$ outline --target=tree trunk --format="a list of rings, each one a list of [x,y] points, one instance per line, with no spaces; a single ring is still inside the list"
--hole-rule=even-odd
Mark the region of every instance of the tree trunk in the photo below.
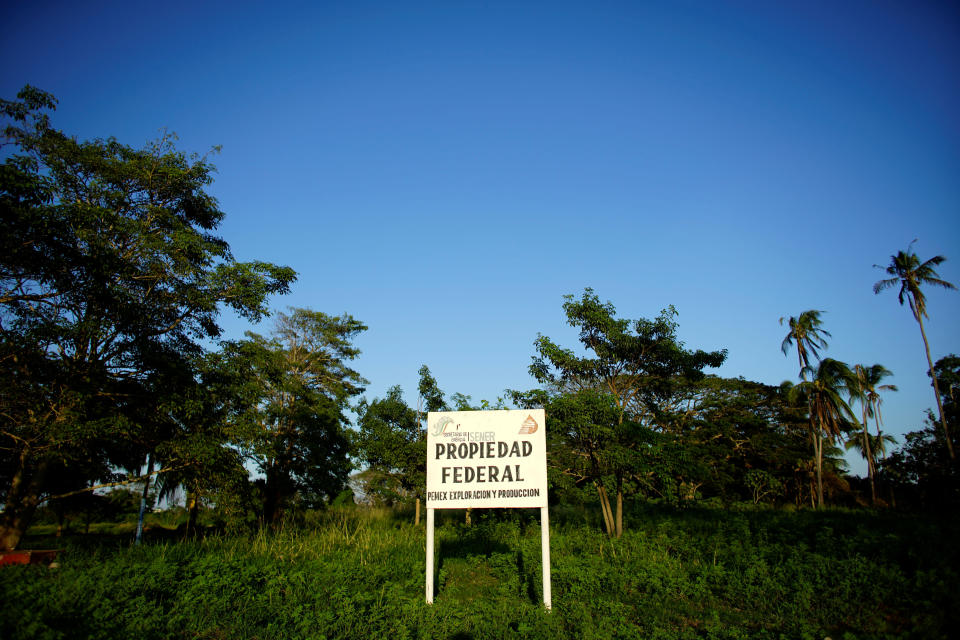
[[[863,423],[864,452],[868,466],[868,473],[871,490],[871,504],[875,506],[877,501],[877,493],[876,489],[874,461],[870,445],[867,423],[867,414],[865,406],[862,411]]]
[[[144,481],[144,488],[141,497],[138,518],[138,522],[136,531],[134,544],[139,545],[142,538],[143,525],[147,498],[149,491],[151,476],[153,469],[153,460],[152,453],[148,455],[147,477]]]
[[[281,475],[275,464],[267,469],[265,475],[263,516],[264,525],[274,527],[278,526],[283,514],[283,496],[281,490]]]
[[[472,525],[471,517],[471,513],[472,509],[467,507],[466,512],[465,519],[465,523],[468,527]]]
[[[822,508],[824,504],[822,474],[823,450],[823,443],[822,434],[818,431],[815,435],[816,469],[817,495],[817,509]]]
[[[18,467],[14,473],[6,497],[4,510],[0,515],[0,550],[15,550],[31,522],[36,509],[39,504],[43,478],[46,470],[46,462],[41,462],[36,469],[30,470],[26,452],[20,455]]]
[[[815,503],[815,508],[819,508],[823,506],[822,476],[822,435],[820,431],[817,427],[812,406],[808,399],[808,413],[810,421],[810,429],[811,437],[814,453],[815,477],[816,488],[814,500],[814,495],[811,496],[811,501]]]
[[[945,416],[938,384],[928,342],[922,320],[922,316],[915,311],[914,315],[919,324],[925,348],[925,352],[929,367],[929,371],[933,384],[942,426],[944,433],[948,451],[951,461],[956,459],[950,435]]]
[[[415,504],[415,526],[419,526],[420,522],[421,508],[421,500],[417,496]]]
[[[199,504],[199,498],[198,493],[194,490],[188,490],[187,502],[188,514],[188,519],[185,527],[184,536],[184,540],[185,540],[195,533]]]
[[[623,531],[623,496],[622,477],[618,475],[617,479],[616,512],[616,539],[622,537]]]
[[[604,486],[601,484],[596,484],[600,500],[604,523],[607,534],[612,537],[615,532],[613,517],[608,496]]]

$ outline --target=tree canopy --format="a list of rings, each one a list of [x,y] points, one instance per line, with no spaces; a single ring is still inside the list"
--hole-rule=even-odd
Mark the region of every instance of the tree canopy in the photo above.
[[[0,390],[3,466],[12,469],[3,492],[5,507],[0,525],[0,545],[14,547],[37,503],[46,491],[45,477],[52,464],[80,474],[102,476],[112,467],[133,467],[144,449],[170,427],[154,393],[163,380],[189,368],[189,361],[203,352],[203,342],[220,336],[218,317],[223,307],[254,321],[266,315],[268,296],[286,292],[296,276],[291,268],[258,261],[237,262],[226,241],[214,234],[224,215],[207,189],[214,169],[207,159],[178,151],[170,134],[138,150],[111,138],[81,141],[51,127],[47,112],[56,104],[51,95],[27,86],[14,101],[2,101],[0,109],[7,120],[3,143],[8,154],[0,172]],[[102,461],[96,471],[85,464],[90,459]]]

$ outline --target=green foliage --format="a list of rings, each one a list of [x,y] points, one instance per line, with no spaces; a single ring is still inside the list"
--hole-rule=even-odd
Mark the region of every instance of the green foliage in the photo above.
[[[824,337],[832,335],[822,327],[823,323],[820,316],[824,311],[814,310],[806,310],[796,317],[789,317],[788,322],[789,330],[780,347],[785,355],[796,342],[801,379],[805,377],[804,371],[810,368],[809,354],[812,354],[815,358],[820,359],[818,350],[828,346]],[[781,325],[784,324],[785,317],[781,317],[779,321]]]
[[[948,638],[960,622],[960,556],[947,542],[960,533],[957,519],[913,518],[867,512],[677,509],[650,505],[628,512],[629,530],[616,541],[581,523],[586,512],[568,509],[551,514],[552,613],[541,607],[540,528],[531,511],[482,512],[468,528],[452,513],[438,519],[435,604],[424,604],[423,531],[380,511],[332,509],[309,516],[306,529],[236,538],[215,536],[188,543],[150,542],[140,547],[68,544],[56,571],[40,567],[6,567],[0,573],[0,636],[8,639],[102,637],[175,638],[593,638]]]
[[[264,475],[260,483],[263,496],[263,520],[277,525],[286,509],[295,501],[304,506],[320,506],[337,496],[344,488],[351,466],[348,456],[350,444],[345,413],[350,398],[362,392],[366,381],[346,364],[361,353],[351,342],[367,327],[347,314],[337,317],[306,309],[291,309],[289,314],[279,313],[272,337],[268,339],[253,333],[235,346],[248,368],[247,404],[237,416],[240,436],[238,444]]]
[[[677,337],[676,310],[669,306],[655,320],[641,319],[632,321],[615,317],[615,309],[610,302],[602,303],[589,287],[578,302],[572,295],[566,295],[563,307],[569,324],[579,328],[581,344],[592,353],[594,357],[578,357],[570,350],[559,347],[545,336],[539,336],[535,342],[536,353],[529,371],[540,383],[564,390],[599,389],[611,393],[622,413],[630,411],[638,415],[652,414],[673,396],[679,379],[700,379],[704,367],[719,367],[726,358],[726,350],[711,352],[685,350]]]
[[[943,431],[935,427],[935,419],[932,414],[927,418],[928,426],[920,430],[906,433],[903,445],[880,464],[879,477],[890,493],[890,498],[896,506],[915,509],[955,511],[960,504],[960,469],[950,457]]]
[[[758,504],[762,501],[773,501],[784,492],[785,488],[784,483],[778,478],[767,471],[762,469],[752,469],[747,471],[744,477],[744,482],[751,491],[754,504]]]
[[[944,414],[950,433],[957,434],[960,427],[960,357],[954,354],[950,354],[936,361],[934,368],[934,372],[939,385],[943,392],[943,406]]]
[[[422,365],[418,373],[419,377],[418,389],[419,395],[423,403],[423,410],[427,412],[436,412],[448,410],[444,398],[444,394],[440,389],[436,380],[430,371],[427,365]]]
[[[194,362],[202,353],[202,343],[219,336],[218,313],[226,306],[244,318],[258,320],[267,313],[266,296],[287,291],[296,274],[292,269],[261,262],[238,263],[224,240],[214,234],[224,215],[207,189],[214,169],[207,159],[177,151],[171,134],[138,150],[110,138],[82,142],[51,127],[43,109],[52,109],[56,101],[49,95],[27,86],[16,101],[3,101],[5,159],[0,174],[0,452],[5,507],[0,525],[0,546],[13,546],[42,496],[58,489],[75,489],[97,479],[111,480],[114,468],[138,468],[147,453],[176,437],[180,429],[165,407],[172,393],[196,383]],[[167,459],[166,464],[181,465],[187,461]]]
[[[882,291],[899,285],[898,300],[901,306],[906,299],[914,316],[919,322],[922,317],[928,317],[926,310],[926,300],[921,286],[934,286],[950,290],[956,290],[956,286],[940,278],[935,268],[942,264],[947,258],[939,255],[922,262],[912,250],[914,240],[907,248],[891,256],[889,265],[885,269],[886,273],[893,277],[876,282],[873,287],[874,293],[878,294]],[[878,268],[883,268],[878,265],[873,265]]]
[[[610,395],[588,389],[573,393],[559,394],[549,400],[546,406],[550,427],[547,431],[548,445],[548,474],[552,486],[563,486],[570,482],[578,486],[610,473],[612,464],[612,450],[617,437],[619,409]]]
[[[588,287],[578,301],[571,295],[565,296],[563,307],[569,324],[580,329],[580,341],[589,354],[582,357],[541,335],[535,342],[536,352],[528,371],[546,388],[540,399],[549,402],[551,393],[558,395],[574,394],[574,403],[586,403],[580,410],[561,406],[561,414],[571,415],[571,426],[561,425],[561,432],[569,434],[573,460],[583,455],[586,462],[576,465],[563,463],[570,473],[579,475],[578,484],[589,481],[597,487],[607,533],[618,536],[622,534],[622,510],[624,492],[655,475],[665,479],[665,466],[689,468],[687,453],[673,441],[658,436],[669,431],[675,418],[675,402],[683,390],[703,379],[703,368],[720,366],[726,358],[726,350],[710,352],[686,350],[677,337],[676,310],[669,306],[654,320],[616,318],[613,303],[603,303]],[[606,394],[616,410],[609,425],[597,423],[596,399],[593,394]],[[616,492],[616,516],[607,494],[606,474],[612,475],[612,486]],[[536,395],[515,394],[515,400],[534,401]],[[593,425],[585,431],[581,427],[587,424]]]
[[[355,439],[356,455],[369,466],[368,479],[376,478],[379,482],[367,484],[367,489],[389,504],[395,499],[410,497],[423,497],[425,491],[426,471],[426,444],[425,431],[416,412],[408,407],[402,397],[402,390],[398,385],[389,389],[385,398],[368,403],[363,399],[357,408],[359,419],[359,433]]]

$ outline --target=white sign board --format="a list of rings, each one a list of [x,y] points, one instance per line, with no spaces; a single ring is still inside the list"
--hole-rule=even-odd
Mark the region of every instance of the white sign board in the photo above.
[[[523,410],[432,412],[428,413],[426,508],[431,509],[547,507],[545,415],[543,409]]]

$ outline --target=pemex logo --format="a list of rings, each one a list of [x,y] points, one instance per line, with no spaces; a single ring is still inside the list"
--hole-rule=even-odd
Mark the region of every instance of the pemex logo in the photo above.
[[[525,421],[523,422],[519,431],[519,435],[527,435],[532,434],[536,432],[538,428],[538,424],[529,414]]]

